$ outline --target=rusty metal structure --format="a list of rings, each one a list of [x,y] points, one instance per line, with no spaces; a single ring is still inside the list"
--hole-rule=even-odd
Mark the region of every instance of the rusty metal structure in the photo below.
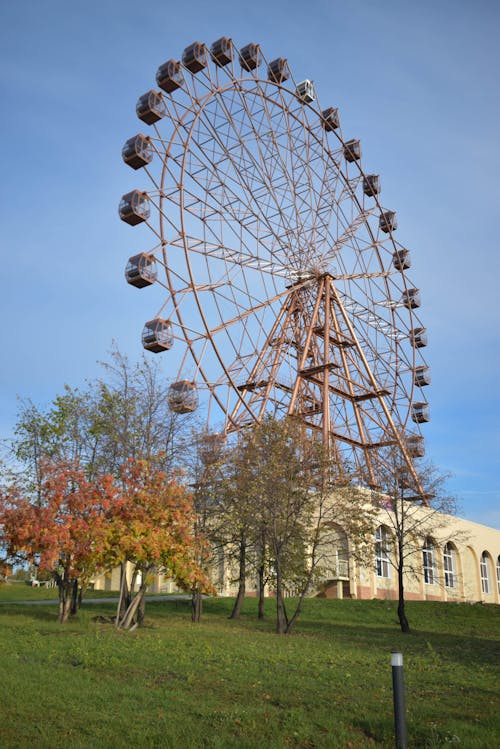
[[[321,106],[312,79],[295,80],[285,57],[267,58],[255,42],[238,48],[224,36],[210,46],[194,41],[178,57],[159,64],[154,88],[139,97],[136,113],[148,132],[130,136],[123,149],[123,160],[138,174],[148,178],[132,184],[120,203],[120,218],[131,225],[145,223],[154,236],[127,264],[126,281],[139,288],[163,286],[162,305],[146,326],[146,347],[153,351],[166,351],[178,373],[171,402],[179,413],[204,408],[208,422],[224,434],[234,433],[268,414],[296,416],[303,426],[304,439],[319,439],[331,457],[346,460],[363,484],[377,487],[377,470],[384,446],[399,445],[416,480],[413,459],[425,453],[419,426],[430,418],[423,388],[431,382],[421,350],[427,345],[426,331],[416,314],[421,297],[406,276],[411,264],[410,253],[397,241],[397,213],[382,205],[380,176],[363,172],[360,140],[343,136],[338,109],[330,101]],[[160,322],[169,340],[151,343]]]

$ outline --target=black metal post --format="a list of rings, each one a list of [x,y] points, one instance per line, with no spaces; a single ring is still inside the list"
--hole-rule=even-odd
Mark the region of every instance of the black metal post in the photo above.
[[[403,656],[401,652],[393,651],[391,655],[392,676],[393,686],[394,720],[396,744],[396,749],[408,749],[408,745],[406,721],[405,694],[404,687],[403,664]]]

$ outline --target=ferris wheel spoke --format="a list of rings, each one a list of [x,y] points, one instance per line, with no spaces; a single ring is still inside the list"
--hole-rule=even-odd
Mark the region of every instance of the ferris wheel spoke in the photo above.
[[[299,237],[304,235],[305,231],[303,211],[300,204],[306,204],[310,211],[310,206],[303,196],[303,177],[306,176],[306,185],[310,192],[310,171],[312,164],[312,159],[307,159],[307,130],[302,130],[303,137],[300,150],[292,146],[294,134],[290,122],[290,112],[284,107],[279,108],[280,118],[277,123],[271,116],[267,96],[263,96],[263,104],[266,121],[270,136],[263,141],[264,150],[263,158],[271,180],[274,172],[282,175],[282,184],[274,187],[275,195],[281,215],[291,215],[295,217],[294,231]],[[300,160],[307,160],[309,169],[300,166]],[[288,221],[286,230],[290,231],[292,222]],[[306,155],[301,154],[305,145]],[[278,138],[283,142],[281,148]],[[286,153],[289,159],[283,158]],[[269,171],[273,165],[275,170]]]
[[[237,185],[241,178],[242,174],[248,173],[250,178],[244,182],[244,186],[251,195],[253,186],[251,183],[253,177],[260,184],[265,184],[263,195],[266,195],[268,191],[272,186],[264,180],[266,175],[262,170],[265,165],[260,161],[256,159],[254,154],[248,146],[248,137],[244,138],[241,133],[235,129],[235,119],[232,114],[228,109],[225,100],[223,98],[216,102],[221,105],[225,115],[228,129],[234,130],[234,134],[231,138],[231,146],[224,144],[221,139],[219,131],[215,130],[211,121],[206,122],[206,126],[212,133],[214,141],[218,143],[221,150],[219,155],[222,160],[226,160],[231,164],[233,171],[233,178],[236,178]],[[235,93],[241,100],[241,93],[238,87]],[[237,155],[240,161],[236,164],[234,160]],[[241,109],[244,111],[245,107]]]
[[[280,201],[279,196],[276,192],[276,178],[273,182],[273,173],[268,171],[268,165],[263,150],[262,135],[260,135],[253,117],[253,113],[250,109],[247,99],[243,95],[243,91],[238,87],[241,104],[244,111],[249,122],[257,151],[258,160],[250,151],[252,166],[256,167],[256,173],[258,181],[267,187],[267,194],[264,192],[263,199],[269,198],[264,206],[265,209],[275,211],[275,216],[279,217],[278,230],[288,236],[292,231],[291,224],[285,221],[285,215],[280,208]],[[292,184],[281,159],[280,163],[282,183],[290,188]],[[261,117],[265,110],[264,105],[261,105]],[[255,96],[252,101],[258,101]],[[269,214],[264,210],[265,216]],[[266,127],[270,124],[268,121]]]
[[[212,244],[202,239],[186,235],[185,240],[190,250],[201,255],[245,268],[261,271],[270,274],[280,276],[287,279],[288,275],[283,266],[259,258],[251,255],[249,251],[245,252],[238,251],[222,245]]]
[[[258,214],[256,210],[250,209],[250,203],[241,204],[241,194],[237,191],[243,187],[246,191],[246,193],[251,194],[251,186],[242,178],[246,171],[241,168],[237,170],[233,169],[230,174],[223,174],[219,176],[219,171],[217,165],[212,164],[208,166],[212,173],[216,175],[215,184],[223,190],[222,196],[217,199],[217,192],[212,190],[204,194],[206,199],[208,199],[210,203],[214,202],[214,213],[218,216],[224,215],[229,208],[229,214],[232,215],[237,223],[242,223],[242,217],[234,213],[233,205],[244,205],[244,223],[248,230],[248,215],[250,214],[254,219],[257,226],[261,223],[265,223],[270,237],[276,237],[276,230],[272,223],[266,215]],[[195,175],[191,174],[193,181],[197,183],[202,189],[206,189],[206,185],[200,184],[199,178]],[[201,205],[205,204],[200,200],[197,194],[193,194],[193,199],[199,200]],[[226,199],[226,193],[230,194],[231,200]],[[234,181],[234,188],[229,187]],[[204,220],[207,218],[205,209]],[[251,230],[249,234],[254,234]],[[270,251],[271,256],[274,253]]]
[[[366,210],[362,210],[354,219],[347,228],[345,228],[341,236],[334,242],[333,246],[326,251],[324,255],[324,259],[326,263],[335,258],[345,245],[355,237],[356,233],[360,227],[364,225],[369,217],[374,214],[374,208]]]
[[[241,313],[230,319],[226,319],[218,325],[214,327],[209,331],[213,335],[219,332],[237,324],[243,320],[253,317],[262,311],[263,309],[271,307],[275,303],[286,297],[290,294],[290,290],[287,289],[266,300],[261,302],[250,308],[242,310]]]
[[[324,165],[323,153],[324,149],[324,143],[311,135],[306,141],[306,154],[302,153],[303,149],[300,134],[294,143],[295,133],[306,132],[313,134],[305,119],[305,111],[303,107],[299,107],[299,115],[293,127],[289,124],[290,143],[289,150],[291,154],[300,153],[300,160],[298,166],[299,174],[296,178],[295,192],[297,192],[307,213],[309,241],[304,243],[308,245],[307,264],[317,265],[317,259],[319,255],[323,256],[323,246],[328,236],[328,227],[335,204],[334,195],[341,180],[336,164],[328,165],[323,169],[323,173],[316,171],[316,164],[318,160]],[[288,121],[293,113],[284,108]],[[302,233],[305,234],[304,225]]]

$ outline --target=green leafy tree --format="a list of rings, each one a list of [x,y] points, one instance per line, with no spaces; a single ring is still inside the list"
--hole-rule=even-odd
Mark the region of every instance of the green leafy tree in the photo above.
[[[156,361],[144,356],[138,364],[131,364],[127,357],[116,349],[111,350],[110,361],[101,363],[106,376],[96,381],[93,385],[96,408],[93,428],[100,436],[99,465],[102,470],[118,475],[124,462],[130,458],[137,460],[160,461],[162,470],[171,471],[181,464],[185,456],[193,418],[191,414],[179,414],[171,411],[168,406],[168,392],[169,384],[164,378]]]
[[[223,435],[204,430],[193,433],[190,442],[191,449],[186,455],[187,463],[185,467],[193,492],[193,499],[195,512],[194,533],[201,541],[199,565],[203,567],[206,576],[210,576],[210,571],[216,570],[224,548],[225,514],[219,491],[221,471],[224,462],[225,442]],[[200,622],[203,602],[202,590],[199,585],[192,588],[192,622]]]
[[[406,461],[398,448],[394,446],[386,449],[384,456],[384,464],[379,473],[380,492],[374,494],[374,503],[378,508],[378,522],[389,527],[394,541],[382,540],[377,541],[379,553],[383,554],[389,564],[394,568],[398,584],[398,618],[402,633],[410,633],[410,627],[405,606],[405,580],[409,575],[417,578],[422,576],[422,559],[419,545],[439,531],[442,543],[452,539],[446,537],[446,527],[449,522],[449,516],[455,514],[457,505],[456,498],[448,494],[446,486],[449,476],[430,463],[419,460],[415,461],[416,475],[423,492],[419,490],[414,479],[410,473]],[[455,535],[453,541],[458,541]]]
[[[272,578],[276,596],[276,624],[278,633],[290,634],[301,612],[304,599],[327,573],[330,563],[329,555],[339,523],[357,541],[358,555],[366,550],[366,537],[371,525],[372,508],[354,487],[345,481],[346,467],[332,465],[323,454],[321,448],[307,441],[296,421],[268,418],[242,435],[230,458],[225,477],[225,491],[229,498],[227,504],[235,512],[236,526],[244,534],[246,547],[257,549],[258,566],[267,567]],[[295,593],[294,610],[289,610],[288,593]],[[240,564],[240,582],[246,570],[246,561],[243,570]]]
[[[47,408],[42,408],[27,400],[21,403],[10,451],[19,475],[35,494],[39,492],[42,480],[42,467],[46,458],[70,461],[78,460],[89,477],[102,472],[119,476],[122,464],[129,458],[161,461],[163,470],[171,470],[182,462],[186,449],[192,417],[171,412],[168,407],[168,384],[162,376],[157,363],[144,357],[140,363],[134,365],[115,348],[111,351],[110,360],[102,364],[106,376],[89,383],[82,389],[65,386],[63,393],[56,396]]]

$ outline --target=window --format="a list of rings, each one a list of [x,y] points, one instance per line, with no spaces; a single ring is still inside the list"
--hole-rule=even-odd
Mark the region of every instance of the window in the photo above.
[[[426,539],[423,548],[423,563],[424,583],[431,585],[436,582],[436,573],[435,556],[434,545],[431,539]]]
[[[490,568],[488,556],[487,552],[483,552],[481,556],[480,567],[481,584],[482,592],[485,594],[489,594],[491,591],[491,583]]]
[[[389,555],[390,549],[390,536],[387,528],[383,526],[379,526],[375,533],[375,548],[376,568],[377,576],[386,578],[390,578],[390,559]]]
[[[449,588],[455,588],[457,584],[456,572],[455,553],[451,543],[446,543],[443,555],[443,563],[445,582],[445,586]]]

